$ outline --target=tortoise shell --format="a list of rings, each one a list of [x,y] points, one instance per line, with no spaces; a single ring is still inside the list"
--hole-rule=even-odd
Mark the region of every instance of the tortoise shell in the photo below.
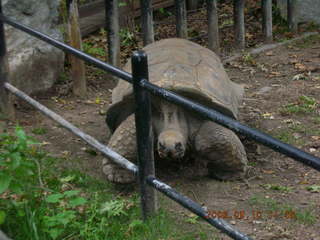
[[[236,119],[238,112],[238,107],[243,94],[243,87],[231,81],[228,76],[219,58],[215,53],[208,49],[190,41],[183,39],[174,38],[172,39],[166,39],[155,42],[143,48],[148,57],[149,77],[149,81],[156,85],[179,94]],[[113,132],[122,121],[134,112],[135,108],[132,84],[120,79],[117,85],[113,90],[112,95],[112,103],[107,112],[107,124]],[[123,69],[131,73],[131,61],[129,60]]]

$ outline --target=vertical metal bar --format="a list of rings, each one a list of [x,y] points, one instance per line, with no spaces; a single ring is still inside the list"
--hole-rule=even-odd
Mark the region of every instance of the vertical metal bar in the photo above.
[[[120,31],[119,22],[119,5],[118,0],[105,0],[106,20],[107,39],[108,49],[108,62],[112,65],[118,67],[120,66],[120,44],[119,29]]]
[[[264,35],[265,41],[269,43],[273,41],[273,37],[272,26],[273,25],[272,21],[272,0],[262,0],[262,10],[263,20],[262,27]]]
[[[9,119],[14,119],[14,108],[12,102],[12,97],[5,88],[4,85],[8,80],[9,70],[6,45],[5,34],[4,23],[0,19],[0,108],[1,118],[3,117]],[[1,16],[3,14],[2,9],[2,0],[0,0],[0,12]]]
[[[182,38],[186,38],[188,37],[187,28],[187,15],[186,4],[186,0],[175,0],[176,18],[176,25],[177,37]]]
[[[234,23],[235,41],[236,47],[240,49],[244,49],[245,47],[245,29],[244,16],[244,12],[245,0],[235,0],[233,1],[234,9]]]
[[[219,34],[218,20],[217,5],[217,0],[207,0],[207,6],[208,26],[208,48],[212,50],[216,53],[218,54],[220,53]]]
[[[297,32],[297,27],[298,29],[297,22],[297,1],[295,0],[287,0],[287,19],[290,31]]]
[[[146,180],[148,176],[154,176],[155,174],[153,151],[153,138],[151,118],[151,105],[149,93],[140,86],[140,82],[143,80],[148,80],[148,70],[147,55],[142,51],[137,51],[133,53],[132,60],[133,90],[134,89],[136,105],[135,117],[137,137],[138,162],[139,164],[139,177],[141,200],[143,219],[145,220],[157,211],[157,198],[156,191],[151,187],[147,185]]]
[[[153,15],[152,0],[140,0],[141,12],[141,22],[143,37],[143,42],[144,46],[153,42],[154,42],[154,32],[153,19]]]
[[[197,8],[199,1],[200,0],[187,0],[187,4],[188,10],[193,10],[197,9]]]

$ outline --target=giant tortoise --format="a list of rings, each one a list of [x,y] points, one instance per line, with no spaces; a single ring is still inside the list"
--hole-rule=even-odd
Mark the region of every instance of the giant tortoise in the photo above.
[[[210,50],[190,41],[182,39],[166,39],[151,44],[142,49],[148,54],[149,78],[152,83],[186,97],[218,111],[236,120],[238,113],[238,107],[243,94],[243,88],[229,79],[218,56]],[[232,180],[242,178],[247,168],[247,159],[244,147],[236,134],[230,130],[218,124],[200,117],[196,114],[187,111],[162,99],[152,96],[152,120],[156,146],[156,152],[160,158],[168,158],[174,160],[184,158],[187,149],[191,150],[196,157],[196,161],[205,161],[209,176],[224,180]],[[109,141],[108,146],[134,163],[137,156],[134,114],[135,104],[132,85],[126,81],[120,80],[112,93],[112,103],[107,112],[107,124],[113,133]],[[103,171],[106,175],[108,180],[120,183],[126,183],[134,181],[133,174],[117,165],[108,159],[103,159]],[[131,61],[128,61],[124,68],[127,72],[131,72]]]

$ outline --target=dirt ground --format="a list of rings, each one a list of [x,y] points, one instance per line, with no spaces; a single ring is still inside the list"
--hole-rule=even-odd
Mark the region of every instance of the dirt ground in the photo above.
[[[320,197],[320,173],[313,169],[240,136],[246,147],[250,167],[247,182],[223,182],[190,174],[193,166],[191,162],[182,167],[177,164],[160,164],[157,168],[157,176],[189,197],[205,206],[211,214],[215,214],[229,222],[237,229],[255,239],[267,240],[276,239],[297,239],[320,240]],[[240,121],[244,124],[258,129],[319,157],[320,156],[320,37],[316,36],[254,56],[247,55],[224,66],[232,81],[245,85],[245,96],[240,111]],[[50,91],[33,97],[87,133],[106,143],[110,135],[105,123],[105,113],[110,103],[111,89],[116,85],[105,73],[87,65],[89,94],[86,99],[79,99],[69,94],[70,84],[64,78]],[[46,118],[25,103],[17,101],[17,119],[30,135],[34,135],[53,156],[65,158],[64,167],[77,168],[97,178],[105,179],[101,169],[102,156],[54,122]],[[161,198],[162,206],[174,213],[187,230],[193,229],[197,231],[199,226],[207,232],[212,232],[214,239],[230,239],[200,220],[192,221],[193,215],[168,199]],[[203,27],[201,13],[194,22],[193,28],[196,33],[197,43],[205,43],[199,36]],[[157,32],[161,38],[170,37],[171,28],[169,24],[167,29],[160,28]],[[221,43],[226,50],[232,42],[227,36],[229,32],[222,30],[222,39],[229,39]],[[256,30],[252,27],[247,36],[249,47],[260,40],[256,38],[249,39]],[[132,50],[125,49],[122,59]],[[229,55],[223,51],[223,56]],[[223,23],[228,24],[227,18]]]
[[[203,177],[191,176],[187,171],[193,165],[178,169],[174,163],[168,168],[157,168],[158,175],[169,184],[207,208],[211,214],[218,214],[234,225],[234,227],[256,239],[319,239],[320,189],[320,174],[315,170],[242,137],[248,153],[250,170],[247,182],[223,182]],[[246,56],[227,65],[226,70],[232,80],[245,86],[245,99],[240,111],[240,119],[242,123],[268,133],[315,155],[320,157],[320,73],[320,37],[314,37],[255,56]],[[111,89],[115,85],[102,73],[88,66],[88,71],[96,74],[90,74],[88,99],[80,100],[70,95],[63,95],[63,85],[59,85],[49,93],[35,96],[42,103],[100,141],[107,142],[109,133],[105,123],[105,112],[110,102]],[[65,158],[65,167],[75,167],[99,178],[105,178],[101,172],[101,161],[102,157],[75,137],[56,124],[25,104],[18,102],[18,122],[43,143],[44,147],[53,155]],[[193,217],[190,213],[168,200],[162,200],[165,208],[177,212],[183,219]],[[229,239],[225,235],[212,231],[222,239]],[[305,96],[312,102],[308,105],[304,102]],[[192,223],[184,223],[188,226]]]

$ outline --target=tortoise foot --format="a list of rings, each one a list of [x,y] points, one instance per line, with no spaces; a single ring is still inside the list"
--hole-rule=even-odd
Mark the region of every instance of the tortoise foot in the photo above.
[[[125,184],[126,183],[131,183],[135,181],[135,177],[133,173],[114,164],[109,162],[109,160],[104,159],[103,170],[104,173],[109,181],[117,183]]]

